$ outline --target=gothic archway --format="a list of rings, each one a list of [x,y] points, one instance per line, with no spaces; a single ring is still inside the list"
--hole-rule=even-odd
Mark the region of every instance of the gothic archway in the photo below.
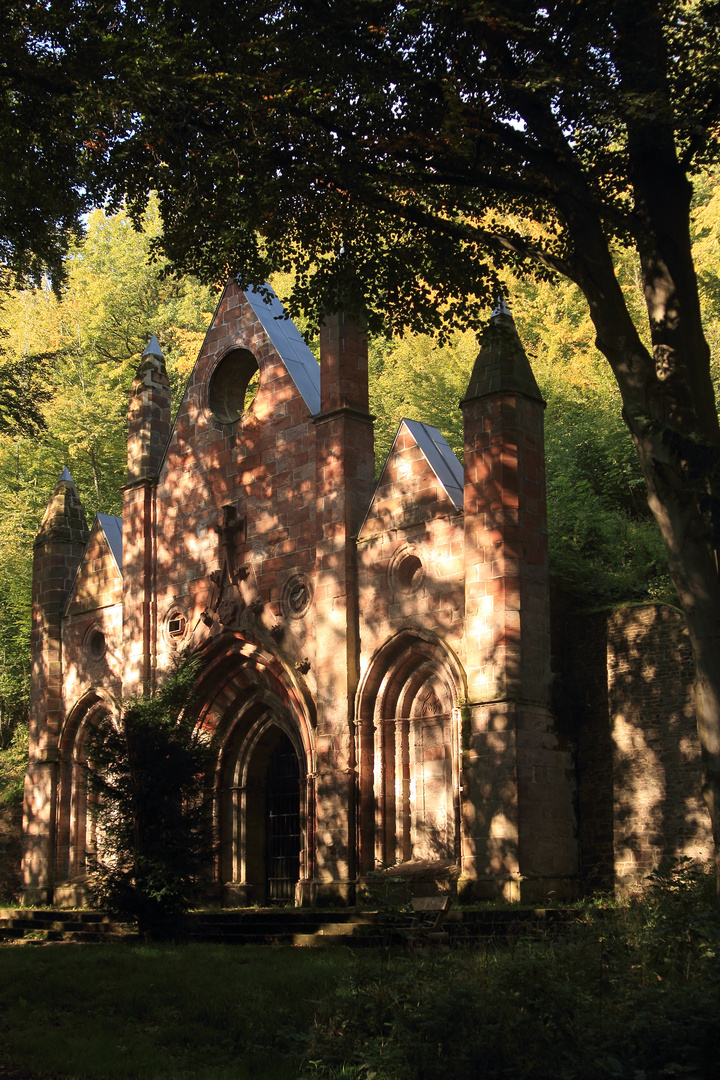
[[[392,865],[411,860],[446,860],[459,858],[459,709],[464,679],[460,663],[441,642],[430,635],[408,630],[397,634],[376,653],[363,680],[358,699],[358,758],[360,765],[360,866],[366,872],[375,866]]]
[[[224,647],[205,670],[201,684],[209,690],[200,720],[217,747],[215,790],[216,879],[228,902],[261,904],[293,901],[297,885],[314,877],[314,737],[311,704],[289,671],[274,657],[238,636]]]
[[[101,690],[93,690],[84,695],[71,711],[62,730],[59,743],[60,761],[56,799],[56,882],[78,883],[84,881],[88,870],[88,856],[96,850],[97,839],[95,822],[91,810],[92,795],[87,783],[87,746],[90,733],[99,724],[112,722],[118,716],[117,704]]]

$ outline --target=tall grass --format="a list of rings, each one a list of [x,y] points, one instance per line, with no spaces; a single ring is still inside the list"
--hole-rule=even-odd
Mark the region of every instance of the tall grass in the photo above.
[[[579,911],[575,922],[556,939],[526,938],[418,961],[394,955],[359,956],[317,1014],[303,1077],[354,1080],[712,1080],[720,1078],[720,921],[713,905],[713,877],[682,864],[657,875],[646,893],[622,908]]]
[[[317,950],[252,946],[93,946],[49,945],[0,947],[0,1076],[4,1061],[42,1076],[97,1080],[125,1077],[224,1080],[523,1080],[716,1080],[720,1075],[720,922],[713,906],[712,880],[682,864],[658,874],[646,895],[619,909],[579,908],[575,921],[555,938],[498,940],[481,947],[411,958],[401,950]]]

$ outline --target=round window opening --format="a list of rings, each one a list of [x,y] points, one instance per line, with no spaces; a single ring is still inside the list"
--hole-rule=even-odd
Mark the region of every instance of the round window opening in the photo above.
[[[423,567],[420,558],[413,554],[409,554],[402,559],[397,567],[396,572],[396,579],[399,586],[404,589],[412,589],[418,587],[422,581],[423,571]]]
[[[99,660],[104,656],[106,649],[106,638],[102,631],[98,629],[93,629],[90,634],[87,640],[87,648],[91,659],[95,660]]]
[[[208,402],[213,415],[222,423],[230,424],[236,422],[242,414],[250,409],[258,389],[259,379],[259,370],[257,362],[251,352],[245,349],[234,349],[223,358],[216,368],[210,380]]]
[[[168,619],[167,624],[167,632],[168,636],[172,641],[176,642],[180,640],[184,637],[187,625],[185,616],[181,613],[177,612],[173,612]]]

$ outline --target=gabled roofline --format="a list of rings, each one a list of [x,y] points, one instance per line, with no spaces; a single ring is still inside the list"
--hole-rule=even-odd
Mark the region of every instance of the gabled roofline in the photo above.
[[[168,439],[158,466],[158,475],[162,471],[176,426],[179,412],[206,345],[208,337],[215,324],[219,309],[231,282],[235,282],[240,293],[244,296],[285,366],[288,373],[312,415],[320,413],[320,366],[292,321],[284,316],[284,307],[268,283],[256,288],[242,289],[235,278],[230,278],[223,289],[217,303],[192,369],[187,379],[176,409]],[[269,293],[270,301],[266,304],[263,295]]]
[[[73,595],[76,585],[80,570],[83,565],[96,525],[99,525],[121,578],[123,578],[122,561],[122,517],[97,513],[90,529],[88,538],[74,575],[72,583],[60,613],[61,618],[65,615],[67,607]],[[119,532],[119,548],[117,542],[117,536],[112,536],[113,531]]]
[[[360,536],[369,517],[378,492],[382,484],[388,462],[394,451],[403,426],[406,426],[446,494],[457,510],[462,510],[464,503],[464,474],[463,467],[438,428],[423,422],[402,418],[390,449],[385,459],[368,508],[358,532]]]

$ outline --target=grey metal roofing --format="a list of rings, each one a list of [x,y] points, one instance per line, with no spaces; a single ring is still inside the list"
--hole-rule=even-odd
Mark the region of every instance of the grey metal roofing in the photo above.
[[[64,467],[58,482],[73,482],[72,477],[67,467]]]
[[[297,328],[291,320],[285,317],[283,306],[268,284],[265,288],[270,292],[270,302],[265,302],[260,292],[252,288],[243,290],[249,304],[266,331],[273,345],[283,360],[296,386],[312,414],[320,413],[320,370],[318,362],[306,344]]]
[[[430,465],[456,507],[461,508],[463,504],[464,482],[464,474],[462,466],[439,429],[429,424],[404,418],[400,423],[406,425]]]
[[[112,553],[119,570],[122,572],[122,519],[119,517],[98,513],[97,517],[106,537]]]
[[[162,351],[156,336],[153,332],[151,339],[141,355],[143,356],[152,355],[162,359],[164,359]]]

